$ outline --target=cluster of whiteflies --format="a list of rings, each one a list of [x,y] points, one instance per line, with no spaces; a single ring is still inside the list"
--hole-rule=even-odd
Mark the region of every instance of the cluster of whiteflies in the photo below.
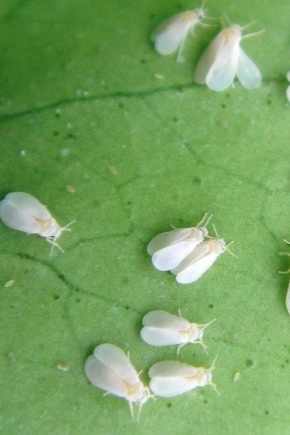
[[[167,398],[179,395],[200,387],[208,385],[215,386],[212,382],[212,375],[213,365],[208,369],[201,367],[197,367],[177,361],[162,361],[155,364],[149,370],[150,383],[149,387],[144,386],[136,370],[125,353],[117,346],[108,343],[99,345],[95,349],[93,355],[89,356],[85,364],[85,373],[92,384],[108,393],[127,400],[133,417],[133,404],[137,404],[141,408],[150,397],[158,396]],[[210,324],[200,325],[192,323],[180,316],[176,316],[163,311],[152,311],[143,318],[143,327],[141,331],[141,337],[145,342],[154,346],[179,345],[178,349],[188,343],[198,343],[204,345],[202,341],[203,331]]]
[[[199,279],[213,264],[216,260],[227,248],[223,239],[208,237],[208,231],[206,227],[210,218],[205,215],[202,221],[196,227],[175,229],[158,235],[152,239],[147,248],[148,253],[152,256],[152,262],[155,268],[161,271],[169,271],[175,275],[177,283],[186,284],[191,283]]]
[[[162,233],[154,238],[149,244],[147,250],[152,257],[152,261],[155,268],[162,271],[170,271],[176,275],[177,282],[185,284],[193,282],[200,278],[212,265],[216,260],[220,254],[224,252],[227,248],[223,239],[215,238],[209,238],[205,240],[208,236],[208,231],[206,227],[208,223],[207,214],[196,227],[190,228],[175,229],[169,232]],[[45,238],[49,243],[63,251],[56,241],[65,229],[69,231],[68,227],[72,222],[62,228],[43,204],[38,201],[34,196],[24,192],[10,192],[0,203],[0,217],[4,224],[11,228],[30,234],[36,234]],[[289,284],[286,299],[286,306],[290,315],[290,282]]]
[[[222,91],[232,84],[236,76],[244,87],[248,89],[253,89],[259,87],[262,79],[260,71],[250,58],[245,54],[239,45],[242,39],[250,36],[250,34],[242,36],[242,27],[237,24],[232,24],[222,30],[218,34],[209,45],[201,57],[196,67],[195,74],[195,79],[198,84],[206,84],[211,90],[218,91]],[[169,55],[175,52],[179,47],[178,61],[182,61],[182,51],[185,40],[189,32],[193,30],[196,25],[200,24],[205,27],[210,26],[202,21],[210,17],[205,17],[205,11],[202,7],[180,13],[162,22],[151,35],[151,39],[155,42],[155,47],[158,53],[165,55]],[[257,34],[261,32],[257,32],[251,35]]]

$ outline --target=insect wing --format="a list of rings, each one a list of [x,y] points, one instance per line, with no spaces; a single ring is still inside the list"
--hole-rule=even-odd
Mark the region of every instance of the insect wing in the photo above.
[[[188,337],[184,334],[175,330],[171,331],[158,328],[150,327],[144,327],[141,331],[141,336],[144,341],[149,344],[157,347],[162,346],[182,344],[186,344],[188,341]]]
[[[153,392],[157,395],[164,397],[172,397],[189,391],[198,386],[196,380],[195,382],[194,376],[196,373],[196,368],[188,365],[172,361],[164,361],[153,365],[149,371],[149,375],[151,379],[150,383],[150,387]]]
[[[113,371],[110,367],[92,355],[86,361],[84,370],[86,375],[91,383],[95,386],[103,390],[116,396],[126,398],[127,392],[126,383],[121,379],[117,373]]]
[[[31,234],[39,234],[41,227],[41,221],[44,216],[50,218],[50,215],[46,209],[33,197],[31,195],[19,192],[13,192],[4,197],[6,198],[0,202],[0,216],[2,220],[8,227]],[[41,207],[37,208],[39,204]]]
[[[195,79],[197,83],[201,84],[205,84],[207,75],[217,56],[224,42],[224,35],[221,31],[213,40],[208,46],[202,55],[196,67],[195,72]]]
[[[199,279],[212,265],[216,260],[217,258],[217,254],[212,252],[210,252],[205,255],[195,262],[190,266],[189,266],[182,271],[177,274],[176,279],[177,282],[182,284],[186,284],[191,283]]]
[[[240,39],[239,35],[235,29],[228,28],[223,30],[222,30],[212,42],[200,60],[196,69],[195,76],[197,83],[206,83],[209,88],[215,91],[222,91],[232,84],[233,81],[236,74],[239,57],[239,43]]]
[[[29,213],[36,218],[40,220],[46,220],[51,218],[51,215],[45,206],[39,202],[36,198],[29,194],[24,192],[10,192],[5,198],[8,202],[14,205],[18,208],[27,213]]]
[[[199,242],[195,238],[190,238],[179,242],[162,249],[153,254],[152,258],[152,262],[155,268],[162,271],[165,271],[173,269],[178,266],[178,264],[186,258],[195,248]]]
[[[160,310],[156,310],[146,314],[143,319],[143,325],[150,327],[163,328],[173,330],[186,330],[190,327],[190,323],[182,317],[173,315],[164,311]]]
[[[159,377],[167,377],[182,376],[187,378],[195,376],[197,372],[196,368],[190,365],[174,361],[163,361],[153,365],[149,370],[149,374],[150,378]]]
[[[191,228],[179,228],[181,229],[176,229],[171,231],[162,233],[154,237],[149,244],[148,243],[147,250],[148,254],[152,255],[159,250],[160,250],[181,241],[185,239],[190,236],[191,232]]]
[[[163,397],[171,397],[185,393],[197,387],[198,386],[196,382],[182,377],[166,378],[158,377],[150,380],[150,388],[154,394]]]
[[[153,33],[151,37],[152,40],[155,41],[155,47],[157,51],[161,54],[166,55],[172,54],[178,47],[186,37],[188,32],[190,29],[192,24],[191,21],[185,19],[184,12],[162,22]]]
[[[224,43],[219,51],[214,63],[211,67],[206,78],[206,83],[209,88],[215,91],[222,91],[232,84],[237,71],[237,69],[239,58],[239,44],[238,40],[231,40],[227,42],[229,43]]]
[[[261,74],[259,70],[255,64],[244,52],[240,47],[239,52],[239,59],[237,67],[237,76],[239,80],[244,87],[248,89],[253,89],[258,87],[261,83],[262,77],[261,79]]]
[[[120,378],[120,379],[129,384],[134,384],[140,382],[138,375],[135,369],[132,365],[129,359],[123,351],[119,348],[111,344],[103,344],[96,347],[94,351],[94,355],[96,359],[97,359],[105,365]]]
[[[206,242],[197,246],[194,251],[183,260],[178,266],[171,270],[172,273],[176,275],[183,270],[188,267],[199,261],[199,259],[206,255],[210,250],[210,246],[208,242]]]
[[[191,325],[187,320],[181,317],[176,316],[166,312],[156,310],[158,311],[153,311],[144,316],[143,321],[144,328],[141,331],[141,336],[144,341],[151,345],[156,346],[162,346],[179,344],[188,343],[188,336],[186,333]]]

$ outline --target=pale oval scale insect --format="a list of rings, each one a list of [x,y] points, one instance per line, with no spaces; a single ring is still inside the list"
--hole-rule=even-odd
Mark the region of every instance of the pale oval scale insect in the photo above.
[[[167,398],[183,394],[192,390],[198,387],[202,387],[208,385],[213,385],[212,380],[212,368],[208,369],[201,367],[196,367],[176,361],[162,361],[152,366],[149,371],[149,377],[151,378],[150,385],[150,389],[155,395]]]
[[[140,408],[149,398],[151,396],[149,388],[143,385],[135,368],[134,368],[126,354],[118,346],[106,343],[96,347],[93,354],[86,361],[84,369],[86,376],[93,385],[103,390],[107,393],[127,400],[129,405],[132,416],[133,416],[133,404],[139,404]]]
[[[170,271],[176,275],[176,280],[178,283],[185,284],[191,283],[199,279],[214,263],[217,259],[226,249],[225,243],[223,239],[215,239],[213,238],[208,240],[197,246],[193,252],[189,255],[175,268]]]
[[[242,27],[236,24],[232,24],[228,27],[223,29],[213,40],[209,45],[201,57],[196,67],[195,74],[195,81],[200,84],[205,84],[211,89],[215,91],[222,91],[232,84],[236,75],[244,87],[248,89],[253,89],[259,87],[262,79],[260,71],[254,63],[244,52],[240,46],[241,39],[243,38],[241,33]],[[249,34],[244,37],[249,37]]]
[[[176,15],[160,23],[152,34],[150,39],[155,42],[155,47],[157,52],[163,55],[169,55],[176,51],[179,46],[179,52],[177,61],[183,61],[181,54],[184,42],[189,32],[193,30],[196,25],[204,18],[204,11],[201,7],[183,12]]]
[[[144,341],[149,344],[156,347],[172,345],[179,345],[178,350],[183,346],[189,343],[194,343],[201,344],[205,349],[205,346],[202,340],[204,329],[211,324],[210,323],[203,325],[192,323],[180,316],[176,316],[161,310],[155,310],[157,311],[152,311],[146,314],[143,319],[143,327],[141,330],[141,336]]]
[[[62,250],[56,241],[61,235],[62,231],[67,230],[67,226],[62,228],[52,216],[45,206],[38,201],[34,196],[24,192],[10,192],[0,203],[0,217],[4,224],[10,228],[24,232],[28,234],[36,234],[45,238],[48,242]]]
[[[201,222],[196,227],[175,229],[171,231],[162,233],[153,238],[149,244],[148,243],[147,251],[152,257],[152,262],[155,268],[162,271],[167,271],[176,267],[195,249],[197,245],[201,243],[208,234],[207,225],[211,216],[207,220],[207,215],[206,213]]]

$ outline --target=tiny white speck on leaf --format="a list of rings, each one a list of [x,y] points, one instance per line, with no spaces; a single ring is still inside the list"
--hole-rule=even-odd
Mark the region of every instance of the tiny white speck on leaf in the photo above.
[[[15,281],[12,279],[8,281],[4,284],[4,288],[8,288],[12,286],[13,285]]]

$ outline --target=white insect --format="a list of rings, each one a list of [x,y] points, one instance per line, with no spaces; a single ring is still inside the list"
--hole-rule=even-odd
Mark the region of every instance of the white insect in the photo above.
[[[150,39],[155,42],[155,47],[158,53],[165,55],[169,55],[176,51],[179,46],[179,51],[177,61],[182,62],[183,60],[182,55],[182,51],[185,40],[189,32],[193,30],[196,25],[201,22],[204,17],[204,8],[196,8],[195,10],[191,10],[180,13],[160,23],[152,34]]]
[[[227,248],[223,239],[217,239],[213,238],[204,242],[196,247],[194,251],[185,258],[178,266],[171,270],[172,273],[176,275],[176,280],[178,283],[185,284],[191,283],[199,279],[213,264],[217,259]]]
[[[94,353],[87,360],[84,367],[85,373],[91,383],[95,386],[105,391],[110,394],[126,399],[129,404],[132,417],[133,415],[133,404],[139,404],[141,409],[142,406],[151,396],[149,388],[144,386],[140,379],[138,374],[125,353],[117,346],[110,344],[101,344],[95,348]]]
[[[289,314],[290,314],[290,282],[289,282],[287,290],[286,299],[286,308]]]
[[[150,384],[150,388],[155,395],[167,398],[183,394],[196,388],[210,385],[215,388],[215,386],[212,382],[212,374],[213,366],[209,369],[201,367],[196,367],[176,361],[162,361],[152,366],[149,371],[149,375],[151,379]]]
[[[199,325],[195,323],[191,323],[181,316],[176,316],[161,310],[157,310],[148,313],[144,316],[143,321],[144,326],[141,331],[141,336],[144,341],[149,344],[156,347],[172,345],[179,345],[177,353],[179,353],[180,348],[189,343],[194,343],[201,344],[205,349],[206,347],[202,341],[204,329],[208,327],[213,321],[204,325]]]
[[[243,36],[241,33],[242,27],[236,24],[232,24],[228,27],[223,29],[214,39],[206,49],[198,63],[195,72],[195,81],[200,84],[205,84],[211,89],[215,91],[222,91],[228,87],[233,83],[235,76],[237,76],[242,85],[249,90],[260,86],[262,80],[260,71],[250,58],[244,52],[240,46],[241,40],[255,34],[250,34]],[[256,34],[261,32],[256,32]]]
[[[203,242],[204,238],[208,236],[208,231],[206,227],[211,217],[211,215],[208,220],[206,213],[201,222],[197,224],[197,227],[176,229],[158,235],[152,239],[147,248],[147,252],[152,256],[152,262],[155,268],[162,271],[167,271],[175,268],[191,253],[195,250],[196,246]]]
[[[6,226],[30,234],[37,234],[45,238],[48,242],[52,244],[52,249],[55,245],[60,251],[63,251],[56,241],[64,230],[69,230],[67,227],[73,222],[62,228],[51,215],[47,208],[31,195],[23,192],[10,192],[0,203],[0,217]]]

